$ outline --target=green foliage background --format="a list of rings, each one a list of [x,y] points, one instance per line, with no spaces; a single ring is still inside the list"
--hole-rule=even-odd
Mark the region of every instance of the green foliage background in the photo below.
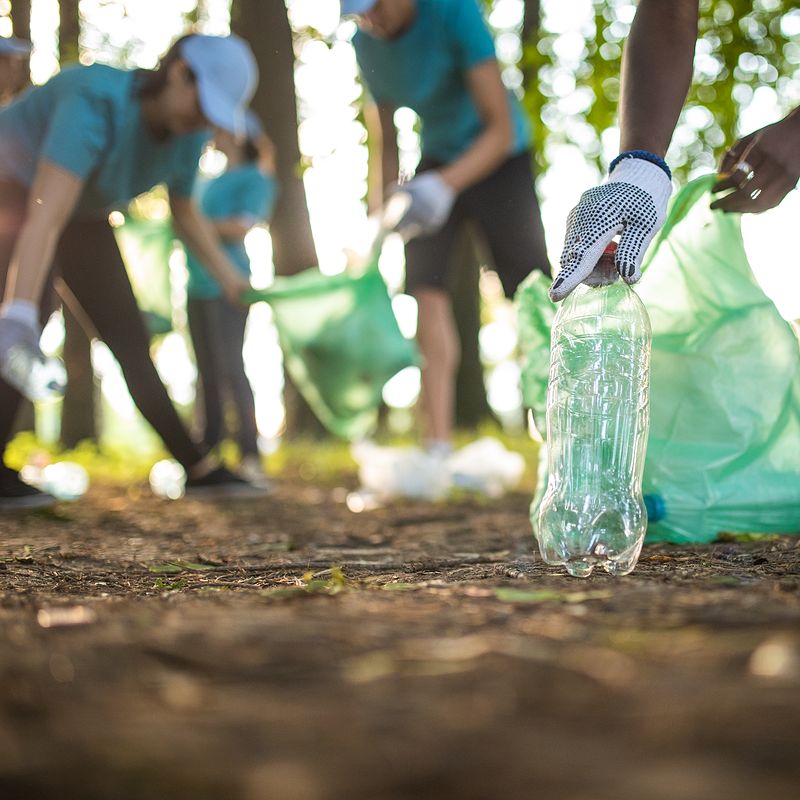
[[[685,178],[693,168],[714,166],[723,149],[742,133],[736,126],[741,112],[752,100],[755,89],[764,86],[774,89],[784,112],[800,102],[800,7],[797,0],[701,0],[701,14],[693,84],[668,158],[679,178]],[[602,166],[601,133],[615,125],[622,46],[628,32],[635,5],[627,0],[592,0],[593,18],[583,32],[584,40],[580,57],[564,57],[564,39],[548,28],[547,2],[543,2],[541,30],[524,43],[520,67],[535,74],[523,101],[532,121],[540,166],[546,167],[550,145],[561,143],[577,144],[585,155]]]

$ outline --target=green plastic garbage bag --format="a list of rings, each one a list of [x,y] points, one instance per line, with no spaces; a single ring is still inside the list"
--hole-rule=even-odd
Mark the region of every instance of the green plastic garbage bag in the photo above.
[[[753,276],[742,243],[739,217],[709,210],[709,191],[715,177],[707,176],[690,183],[673,199],[665,226],[649,253],[638,292],[649,312],[653,333],[651,368],[651,421],[644,475],[644,493],[663,500],[665,516],[648,527],[648,539],[678,542],[712,541],[721,532],[800,532],[800,348],[792,327],[782,319]],[[546,372],[526,368],[523,389],[536,418],[543,421]],[[536,336],[523,346],[528,361],[548,363],[549,351],[540,347],[545,325],[539,321]],[[529,282],[521,287],[519,298],[521,314],[535,302],[544,303],[542,282]]]
[[[523,401],[524,406],[532,412],[537,429],[541,435],[545,433],[546,394],[549,370],[550,332],[556,309],[555,304],[550,300],[548,292],[552,279],[540,271],[535,269],[518,288],[515,299],[518,306],[518,332],[522,361],[521,377]]]
[[[352,440],[364,437],[375,429],[384,384],[399,371],[419,362],[415,343],[404,337],[398,326],[385,284],[374,260],[360,276],[347,272],[331,276],[312,268],[296,275],[276,278],[270,289],[249,291],[245,298],[249,303],[265,299],[271,306],[287,370],[311,408],[325,426],[335,435]]]
[[[133,290],[149,331],[152,336],[169,333],[172,329],[172,311],[169,260],[176,239],[168,219],[156,220],[126,217],[124,223],[114,229],[115,235],[132,284]]]

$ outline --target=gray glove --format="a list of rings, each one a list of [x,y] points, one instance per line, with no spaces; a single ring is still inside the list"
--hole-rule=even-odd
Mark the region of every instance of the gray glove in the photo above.
[[[0,311],[0,374],[9,383],[30,399],[38,399],[63,390],[63,378],[48,367],[48,362],[39,347],[40,331],[37,320],[38,313],[34,305],[25,301],[14,301],[4,305]]]
[[[569,214],[564,248],[560,262],[560,269],[550,289],[550,298],[555,301],[563,299],[588,277],[615,235],[622,234],[615,255],[615,263],[620,276],[629,284],[637,282],[641,276],[641,266],[647,249],[666,218],[666,209],[672,190],[671,181],[661,167],[642,159],[629,158],[620,162],[604,184],[584,192],[578,204]]]
[[[409,208],[394,228],[406,241],[416,236],[435,233],[444,225],[449,217],[456,199],[456,192],[442,177],[438,171],[429,171],[421,174],[399,187],[398,191],[406,194],[409,198]]]

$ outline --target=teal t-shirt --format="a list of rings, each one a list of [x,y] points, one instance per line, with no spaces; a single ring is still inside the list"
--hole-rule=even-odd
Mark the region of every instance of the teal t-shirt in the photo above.
[[[26,186],[31,186],[39,159],[48,159],[86,182],[74,216],[81,218],[101,217],[115,209],[124,209],[133,198],[161,183],[166,184],[172,196],[191,197],[200,154],[210,134],[203,131],[157,140],[144,124],[137,89],[139,78],[137,73],[99,64],[67,67],[44,84],[30,89],[17,100],[0,111],[0,177],[12,178]]]
[[[395,107],[409,107],[417,113],[422,123],[422,157],[449,164],[463,153],[481,133],[483,124],[468,87],[465,73],[473,67],[496,56],[493,40],[476,0],[416,0],[416,15],[411,27],[395,40],[381,40],[359,30],[353,39],[358,64],[369,92],[377,103]],[[509,101],[514,131],[514,142],[509,155],[518,154],[530,146],[530,127],[518,99],[509,91]]]
[[[249,222],[253,225],[266,221],[270,218],[277,194],[277,185],[273,176],[264,174],[255,163],[236,166],[210,181],[199,181],[194,195],[201,211],[211,220],[234,218]],[[188,276],[187,293],[191,298],[208,299],[220,297],[222,293],[218,283],[209,274],[191,251],[187,249],[187,262]],[[250,264],[243,242],[222,241],[222,247],[236,267],[245,275],[250,274]]]

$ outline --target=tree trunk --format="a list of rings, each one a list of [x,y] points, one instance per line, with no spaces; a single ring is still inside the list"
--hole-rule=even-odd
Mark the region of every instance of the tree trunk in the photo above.
[[[232,29],[250,43],[258,63],[261,80],[251,106],[263,120],[266,130],[276,147],[276,170],[280,188],[275,211],[270,224],[275,270],[277,275],[291,275],[317,264],[317,257],[311,229],[305,191],[300,172],[300,153],[298,139],[298,119],[294,77],[294,55],[291,29],[283,0],[234,0],[231,17]],[[287,375],[284,396],[286,412],[286,436],[299,435],[323,436],[324,430]]]
[[[73,448],[82,440],[96,440],[97,434],[95,404],[96,388],[91,359],[91,341],[67,305],[63,304],[65,335],[63,356],[68,380],[62,407],[61,422],[61,444],[67,448]],[[78,0],[60,0],[59,57],[61,65],[77,61],[79,54],[80,17]]]
[[[521,32],[521,43],[523,47],[536,45],[541,21],[541,0],[524,0],[523,17]],[[522,68],[523,78],[523,89],[526,93],[530,90],[537,90],[538,78],[538,69],[531,64],[527,64]]]
[[[14,36],[30,41],[31,37],[30,27],[31,7],[31,0],[13,0],[11,8],[11,14],[12,28]]]
[[[470,224],[466,224],[462,228],[451,256],[451,278],[448,287],[452,297],[453,309],[461,347],[461,359],[456,379],[455,410],[455,427],[472,431],[488,419],[496,421],[488,403],[484,379],[484,371],[480,356],[479,341],[481,302],[479,286],[481,260],[478,235]]]
[[[276,146],[276,168],[280,191],[270,228],[276,274],[290,275],[317,264],[317,257],[311,230],[305,192],[300,173],[300,155],[298,139],[298,120],[294,78],[294,56],[291,30],[283,0],[234,0],[232,11],[232,28],[250,43],[258,63],[261,80],[251,106],[263,120],[266,131]]]
[[[61,65],[77,61],[79,57],[80,17],[78,0],[60,0],[59,5],[60,12],[59,33],[59,59]]]

